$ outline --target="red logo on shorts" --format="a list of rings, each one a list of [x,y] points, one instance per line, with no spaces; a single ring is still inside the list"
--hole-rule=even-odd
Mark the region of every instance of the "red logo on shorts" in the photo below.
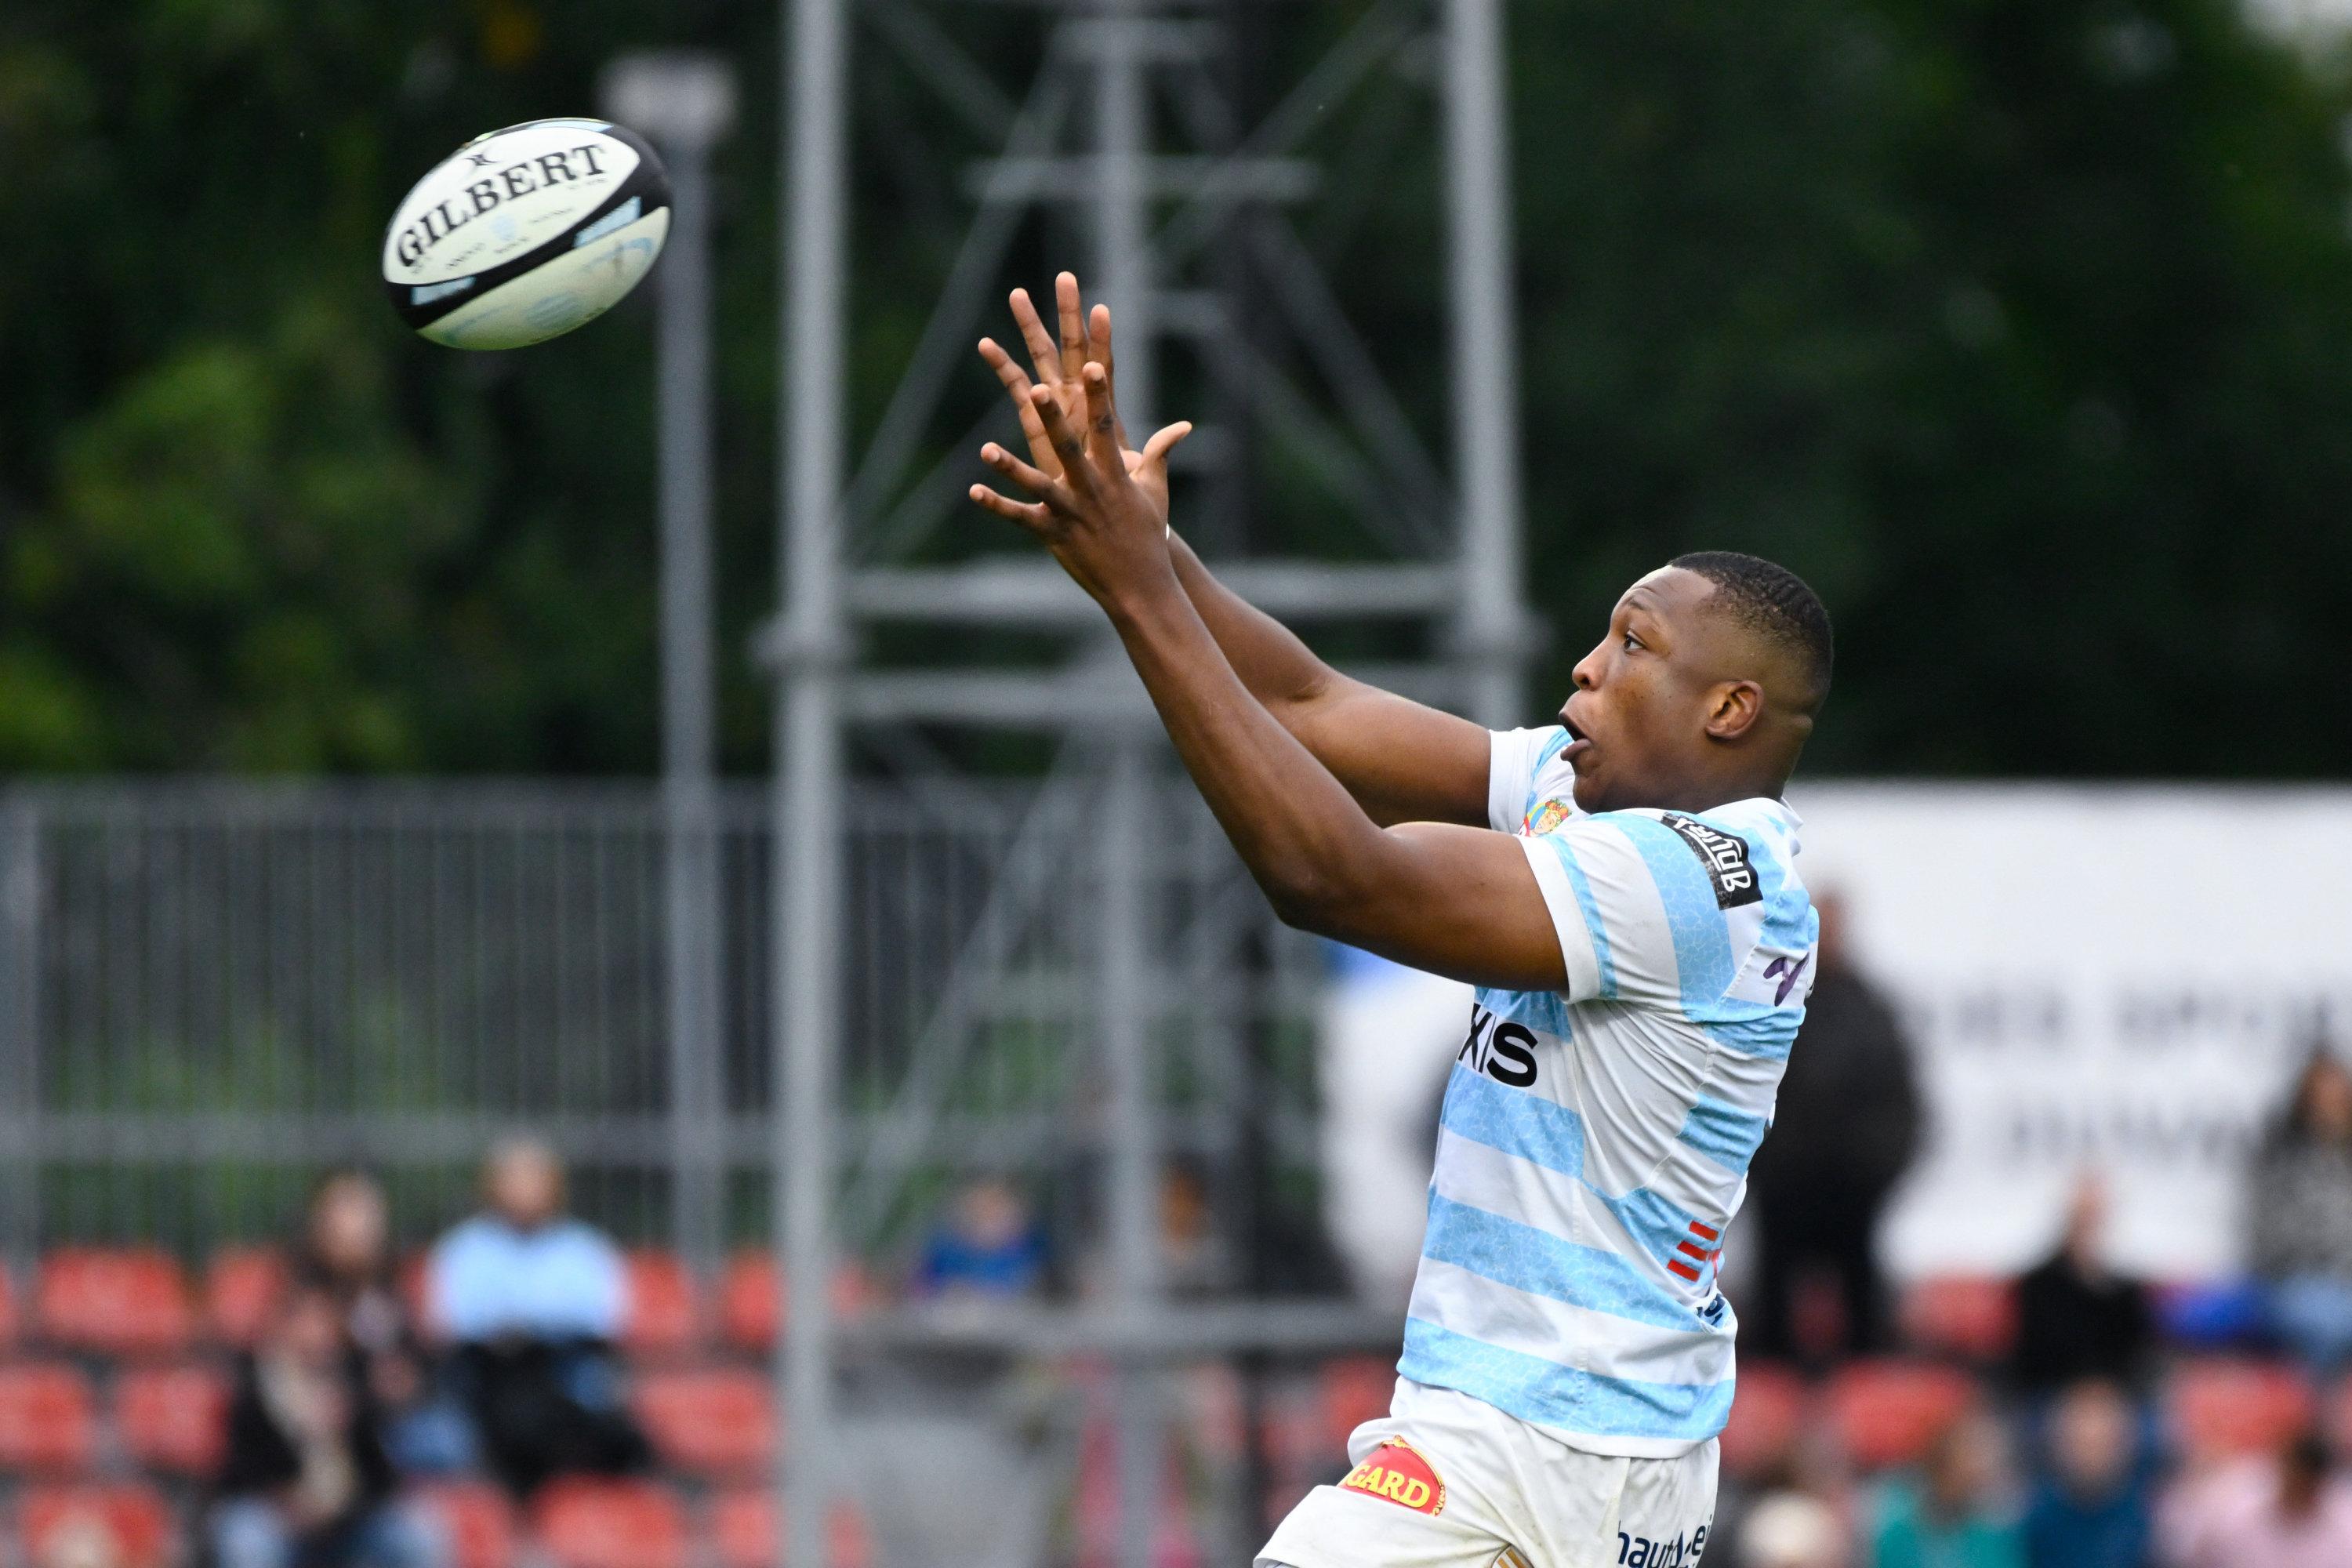
[[[1445,1488],[1426,1458],[1401,1438],[1391,1437],[1339,1483],[1343,1489],[1363,1492],[1432,1516],[1441,1513],[1445,1502]]]

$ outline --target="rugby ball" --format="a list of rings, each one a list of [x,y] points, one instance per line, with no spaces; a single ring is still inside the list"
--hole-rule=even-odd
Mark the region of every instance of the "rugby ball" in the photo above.
[[[421,179],[402,201],[384,236],[382,275],[395,308],[420,335],[454,348],[486,350],[524,347],[566,333],[612,308],[641,280],[661,252],[670,222],[670,194],[665,172],[652,148],[635,133],[600,119],[551,119],[519,124],[473,139]]]

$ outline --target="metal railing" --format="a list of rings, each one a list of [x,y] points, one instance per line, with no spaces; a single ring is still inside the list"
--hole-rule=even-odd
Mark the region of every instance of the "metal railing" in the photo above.
[[[735,1245],[769,1237],[771,860],[763,794],[724,791],[708,825],[719,893],[719,1016],[709,1039],[670,1041],[665,882],[672,839],[656,788],[555,784],[295,786],[162,782],[17,786],[0,791],[0,1243],[17,1257],[67,1240],[153,1240],[195,1258],[222,1243],[279,1234],[319,1170],[360,1161],[385,1176],[404,1238],[421,1241],[467,1205],[475,1164],[490,1139],[516,1128],[547,1134],[571,1161],[578,1209],[632,1241],[673,1239],[680,1170],[703,1162],[723,1172],[708,1232]],[[1063,771],[1039,783],[871,781],[855,792],[848,824],[837,1216],[846,1252],[887,1260],[962,1173],[1006,1173],[1027,1184],[1070,1248],[1096,1244],[1088,1200],[1108,1140],[1100,1062],[1101,777]],[[1144,777],[1145,1016],[1163,1145],[1213,1172],[1233,1169],[1237,1139],[1265,1138],[1281,1165],[1312,1166],[1309,1017],[1320,961],[1314,945],[1276,927],[1191,789],[1157,770]],[[707,1124],[672,1117],[672,1081],[697,1058],[719,1086],[723,1112]]]

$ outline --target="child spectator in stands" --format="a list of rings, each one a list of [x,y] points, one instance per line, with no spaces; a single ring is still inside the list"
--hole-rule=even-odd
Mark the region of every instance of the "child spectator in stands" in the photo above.
[[[2005,1439],[2000,1426],[1982,1410],[1970,1410],[1949,1425],[1934,1443],[1918,1479],[1889,1482],[1881,1499],[1870,1568],[2024,1568],[2021,1531],[2004,1505]]]
[[[440,1543],[424,1521],[396,1502],[394,1471],[383,1445],[379,1412],[357,1351],[343,1333],[341,1312],[332,1296],[313,1285],[297,1284],[287,1292],[261,1344],[241,1362],[207,1532],[219,1568],[433,1568],[444,1559]]]
[[[2051,1413],[2046,1434],[2050,1473],[2036,1486],[2023,1522],[2027,1568],[2150,1568],[2151,1503],[2140,1458],[2137,1412],[2131,1402],[2115,1383],[2094,1380],[2074,1384],[2061,1394]]]
[[[2331,1476],[2327,1446],[2316,1433],[2305,1433],[2273,1459],[2251,1461],[2188,1482],[2167,1506],[2160,1525],[2166,1568],[2342,1568],[2352,1563],[2352,1486]]]
[[[2152,1346],[2152,1315],[2143,1283],[2115,1272],[2105,1261],[2104,1237],[2106,1204],[2104,1185],[2095,1175],[2086,1175],[2074,1190],[2058,1250],[2021,1278],[2018,1291],[2018,1331],[2011,1374],[2021,1392],[2041,1399],[2084,1380],[2098,1380],[2137,1388],[2144,1376]]]
[[[2333,1373],[2352,1358],[2352,1072],[2325,1042],[2315,1048],[2298,1079],[2285,1111],[2260,1148],[2249,1189],[2252,1267],[2264,1286],[2270,1323],[2280,1339],[2319,1373]]]
[[[625,1271],[619,1250],[601,1232],[564,1214],[564,1174],[551,1149],[533,1140],[517,1139],[498,1145],[485,1163],[485,1210],[448,1232],[433,1252],[428,1268],[429,1310],[435,1328],[455,1343],[454,1373],[492,1471],[516,1496],[527,1498],[552,1477],[575,1473],[625,1474],[646,1468],[651,1451],[624,1404],[622,1372],[614,1348],[627,1310]]]
[[[387,1205],[382,1187],[366,1173],[348,1168],[330,1172],[314,1188],[295,1256],[295,1278],[331,1296],[341,1311],[344,1332],[366,1367],[370,1387],[385,1417],[384,1441],[396,1467],[405,1473],[437,1473],[463,1469],[475,1457],[470,1428],[461,1410],[436,1396],[429,1374],[430,1363],[393,1279]]]
[[[1013,1300],[1037,1295],[1045,1280],[1045,1255],[1043,1237],[1024,1200],[1010,1182],[996,1175],[971,1180],[958,1193],[946,1217],[933,1228],[926,1239],[909,1281],[910,1292],[919,1297],[963,1296]]]

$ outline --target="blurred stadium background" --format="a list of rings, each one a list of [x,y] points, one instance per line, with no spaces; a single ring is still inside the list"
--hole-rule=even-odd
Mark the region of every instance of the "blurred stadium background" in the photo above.
[[[857,1568],[1242,1562],[1385,1396],[1457,993],[1284,931],[1231,858],[1076,595],[960,499],[1010,419],[970,342],[1067,264],[1118,308],[1129,418],[1189,416],[1178,523],[1228,578],[1347,666],[1497,724],[1541,722],[1624,581],[1685,548],[1751,548],[1807,574],[1839,620],[1839,688],[1798,790],[1814,879],[1839,895],[1847,989],[1808,1049],[1838,1067],[1787,1113],[1726,1261],[1748,1333],[1710,1568],[2352,1563],[2337,1448],[2352,1440],[2352,973],[2337,869],[2352,862],[2352,32],[2310,0],[16,0],[0,21],[0,1563],[26,1568],[253,1568],[249,1420],[302,1365],[305,1289],[384,1330],[357,1389],[391,1471],[329,1495],[421,1522],[412,1538],[314,1537],[305,1561],[465,1568]],[[681,221],[656,278],[605,321],[530,352],[461,356],[407,335],[373,276],[381,224],[418,174],[480,130],[583,111],[627,120],[670,160]],[[562,1158],[588,1260],[558,1407],[614,1438],[542,1484],[484,1436],[507,1340],[462,1332],[455,1253],[486,1153],[528,1136]]]

